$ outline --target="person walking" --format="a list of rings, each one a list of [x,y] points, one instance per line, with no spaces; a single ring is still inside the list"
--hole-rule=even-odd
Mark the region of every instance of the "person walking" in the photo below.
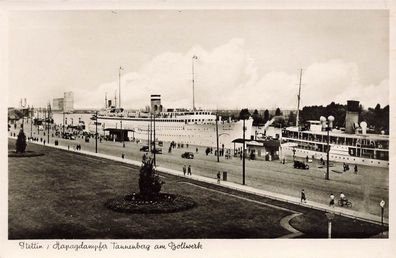
[[[335,199],[335,197],[332,192],[330,195],[330,201],[329,205],[330,207],[334,207]]]
[[[220,180],[221,176],[220,171],[218,171],[217,176],[217,183],[220,184]]]
[[[344,193],[342,192],[341,191],[340,196],[341,206],[345,206],[344,205],[346,202],[346,197]]]
[[[191,169],[191,165],[188,166],[188,171],[187,175],[192,175]]]
[[[355,163],[354,169],[354,173],[357,174],[358,172],[358,168],[356,164]]]
[[[185,177],[186,175],[186,165],[184,165],[183,168],[183,173]]]
[[[307,203],[306,198],[306,196],[303,188],[301,191],[301,203],[304,203],[302,202]]]

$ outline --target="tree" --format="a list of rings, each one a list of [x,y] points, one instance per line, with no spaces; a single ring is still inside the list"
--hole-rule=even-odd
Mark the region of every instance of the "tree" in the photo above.
[[[255,109],[252,116],[253,120],[253,125],[256,126],[259,124],[259,114],[257,109]]]
[[[282,114],[280,108],[277,108],[275,112],[275,116],[281,116]]]
[[[264,112],[264,121],[262,122],[266,123],[269,119],[269,112],[267,108]]]
[[[19,153],[24,153],[27,146],[26,139],[26,137],[23,131],[23,129],[21,129],[17,137],[16,146],[16,152]]]
[[[250,115],[249,110],[247,109],[243,109],[240,111],[239,118],[241,120],[245,120],[249,119]]]
[[[159,194],[163,183],[160,178],[153,165],[153,159],[149,158],[142,160],[142,165],[140,169],[139,181],[139,185],[140,193],[144,198],[149,199],[154,196]]]

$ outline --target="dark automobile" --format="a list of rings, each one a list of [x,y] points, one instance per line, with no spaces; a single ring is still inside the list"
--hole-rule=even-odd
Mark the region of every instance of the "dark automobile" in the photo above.
[[[154,149],[152,149],[151,152],[157,154],[162,154],[162,149],[158,148]]]
[[[294,161],[294,168],[299,169],[309,169],[309,165],[304,163],[305,162],[298,161]]]
[[[148,152],[149,150],[149,146],[142,146],[140,149],[140,151]]]
[[[183,158],[190,159],[194,159],[194,154],[191,152],[186,152],[182,154],[181,157]]]

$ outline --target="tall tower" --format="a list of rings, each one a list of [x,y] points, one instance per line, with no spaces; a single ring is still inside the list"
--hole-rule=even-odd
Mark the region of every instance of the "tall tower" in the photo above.
[[[74,97],[73,92],[64,92],[63,105],[63,111],[67,112],[75,110],[74,109]]]

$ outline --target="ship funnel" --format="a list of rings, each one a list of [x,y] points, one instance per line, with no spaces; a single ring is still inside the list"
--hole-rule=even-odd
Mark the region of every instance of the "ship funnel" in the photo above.
[[[347,108],[345,120],[345,132],[348,133],[353,134],[355,131],[355,125],[358,124],[359,108],[359,101],[348,100],[347,103]]]
[[[161,97],[161,95],[151,95],[151,113],[154,114],[160,114],[158,113],[162,112]]]
[[[362,130],[362,134],[365,135],[367,134],[367,123],[363,121],[360,123],[360,126]]]

